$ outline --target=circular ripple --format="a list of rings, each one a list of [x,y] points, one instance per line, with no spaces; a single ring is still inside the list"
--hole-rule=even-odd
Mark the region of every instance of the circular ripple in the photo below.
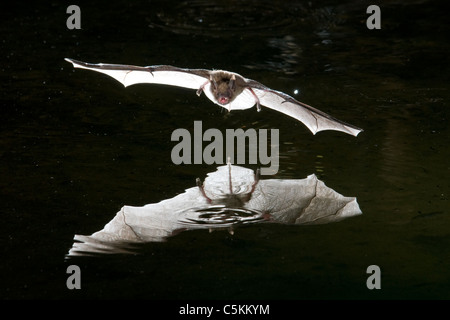
[[[222,227],[238,224],[243,224],[257,222],[264,220],[261,212],[256,211],[243,208],[230,208],[223,206],[211,206],[206,208],[202,208],[190,211],[180,222],[191,225],[202,225],[203,227],[214,226],[224,226]]]
[[[270,2],[266,3],[261,1],[232,1],[211,1],[181,2],[178,6],[165,9],[160,9],[150,20],[150,25],[168,30],[177,33],[190,33],[203,34],[220,37],[232,36],[238,34],[244,34],[254,33],[262,30],[275,29],[292,24],[298,16],[296,8],[288,7]]]

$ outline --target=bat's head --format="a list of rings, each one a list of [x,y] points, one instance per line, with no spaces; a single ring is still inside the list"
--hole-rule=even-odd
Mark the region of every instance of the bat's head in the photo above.
[[[219,72],[210,76],[211,90],[217,102],[222,105],[225,105],[231,102],[235,98],[236,94],[236,79],[234,74],[227,73],[223,72]]]

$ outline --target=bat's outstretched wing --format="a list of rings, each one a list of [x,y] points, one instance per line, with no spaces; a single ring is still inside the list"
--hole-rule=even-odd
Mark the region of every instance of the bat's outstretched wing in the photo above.
[[[80,68],[95,71],[106,74],[120,82],[126,87],[134,84],[143,83],[163,84],[188,88],[197,90],[198,96],[202,91],[213,102],[229,110],[240,110],[250,108],[256,104],[265,106],[288,115],[302,122],[310,129],[313,134],[323,130],[335,130],[344,132],[355,136],[363,130],[359,128],[336,119],[329,115],[306,104],[300,102],[286,94],[269,88],[256,81],[244,78],[238,74],[224,71],[212,71],[204,69],[186,69],[165,65],[149,66],[145,67],[129,65],[109,64],[93,64],[66,58],[65,60],[73,64],[74,68]],[[211,75],[224,74],[227,82],[234,76],[241,81],[241,90],[228,104],[222,104],[218,102],[211,89]]]
[[[339,120],[321,111],[301,102],[286,94],[269,88],[253,80],[248,80],[249,87],[254,93],[259,101],[260,104],[267,107],[283,113],[292,117],[304,123],[310,130],[314,134],[323,130],[334,130],[344,132],[356,136],[363,131],[362,129]]]
[[[106,74],[120,82],[126,87],[134,84],[143,83],[149,83],[170,85],[194,89],[198,89],[203,86],[209,79],[210,71],[205,69],[185,69],[164,65],[143,67],[130,65],[108,64],[93,64],[66,58],[65,60],[73,64],[74,68],[80,68],[95,71]]]

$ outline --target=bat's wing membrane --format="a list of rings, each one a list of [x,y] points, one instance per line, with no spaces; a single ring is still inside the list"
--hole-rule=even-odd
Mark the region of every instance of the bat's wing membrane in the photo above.
[[[110,64],[92,64],[66,58],[65,60],[73,64],[74,68],[79,68],[86,69],[103,73],[115,79],[121,83],[126,87],[134,84],[145,83],[162,84],[183,87],[193,89],[198,89],[204,85],[209,79],[209,71],[202,69],[185,69],[168,66],[154,66],[144,67],[128,65]]]
[[[341,131],[356,136],[363,130],[334,118],[329,115],[306,104],[302,103],[283,93],[267,88],[252,88],[260,102],[260,104],[269,108],[276,110],[292,117],[304,123],[310,130],[314,134],[323,130],[332,130]]]
[[[222,107],[226,108],[231,111],[234,110],[241,110],[248,109],[254,106],[256,102],[255,98],[252,93],[248,90],[243,90],[234,100],[227,105],[223,106],[222,104]]]

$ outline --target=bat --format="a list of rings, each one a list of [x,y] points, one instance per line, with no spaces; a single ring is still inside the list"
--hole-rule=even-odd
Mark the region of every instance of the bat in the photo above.
[[[304,103],[298,101],[285,93],[271,89],[254,80],[247,79],[237,73],[220,70],[194,69],[187,69],[166,65],[140,66],[113,64],[93,64],[66,58],[65,60],[72,63],[74,67],[100,72],[114,78],[126,87],[134,84],[147,83],[162,84],[195,89],[198,96],[203,92],[211,101],[230,111],[248,109],[256,105],[257,111],[260,111],[262,106],[278,111],[299,120],[314,134],[323,130],[335,130],[356,136],[364,130],[355,126],[348,124]]]
[[[209,173],[204,181],[197,179],[198,184],[171,198],[142,206],[124,206],[104,228],[90,235],[75,235],[73,245],[67,256],[85,255],[89,253],[134,253],[137,244],[152,242],[160,242],[183,231],[203,229],[215,230],[220,229],[232,230],[238,225],[261,223],[274,223],[298,225],[324,224],[337,222],[347,218],[362,214],[355,197],[346,197],[329,188],[313,174],[303,179],[259,179],[257,172],[244,167],[229,164],[218,167],[216,171]]]

